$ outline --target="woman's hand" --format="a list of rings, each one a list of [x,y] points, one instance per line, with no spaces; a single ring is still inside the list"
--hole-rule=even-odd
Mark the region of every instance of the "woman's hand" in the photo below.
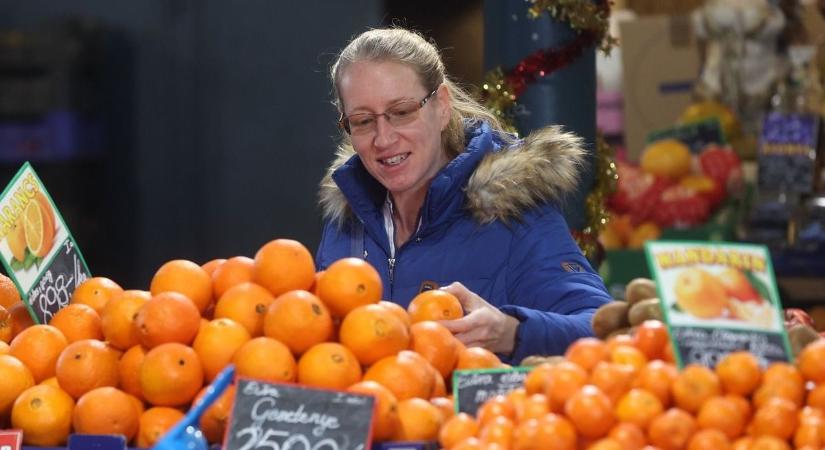
[[[464,309],[465,316],[459,319],[440,322],[468,347],[478,346],[483,347],[495,353],[508,354],[513,352],[519,323],[517,319],[504,313],[458,282],[455,282],[441,289],[457,297]]]

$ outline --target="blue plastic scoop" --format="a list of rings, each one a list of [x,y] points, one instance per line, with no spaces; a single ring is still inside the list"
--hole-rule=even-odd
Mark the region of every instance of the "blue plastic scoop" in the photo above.
[[[154,446],[152,450],[208,450],[208,444],[206,440],[198,426],[201,417],[208,407],[212,405],[231,383],[233,379],[235,371],[234,365],[230,364],[221,371],[207,390],[205,395],[188,411],[186,415],[161,438]]]

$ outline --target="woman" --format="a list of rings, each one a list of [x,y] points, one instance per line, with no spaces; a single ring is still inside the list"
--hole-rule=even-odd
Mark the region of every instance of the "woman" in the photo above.
[[[559,209],[565,194],[574,189],[584,156],[579,139],[556,128],[546,128],[519,142],[503,131],[497,119],[447,78],[438,50],[419,35],[401,28],[370,30],[358,36],[342,51],[331,70],[336,105],[341,113],[342,145],[321,186],[320,199],[325,221],[323,235],[316,258],[319,270],[348,255],[364,258],[382,274],[385,297],[405,307],[427,281],[457,296],[466,311],[462,319],[441,322],[468,346],[484,346],[513,364],[532,354],[561,354],[574,339],[591,334],[590,319],[595,309],[610,299],[603,284],[573,240]]]

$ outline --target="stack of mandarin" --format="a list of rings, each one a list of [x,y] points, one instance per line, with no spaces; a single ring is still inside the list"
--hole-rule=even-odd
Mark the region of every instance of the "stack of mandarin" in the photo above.
[[[683,450],[746,450],[825,449],[825,340],[816,341],[803,349],[795,364],[773,363],[763,369],[754,355],[747,352],[730,353],[723,357],[714,369],[690,364],[680,371],[675,366],[666,328],[661,322],[651,320],[643,323],[633,336],[619,335],[604,341],[594,338],[583,338],[571,345],[561,361],[537,366],[528,374],[523,387],[489,400],[480,407],[475,416],[459,413],[448,420],[439,432],[439,441],[445,450],[578,450]]]
[[[269,381],[344,390],[374,395],[378,401],[373,440],[435,440],[443,423],[452,415],[452,401],[447,392],[452,370],[503,367],[497,356],[481,348],[467,348],[437,321],[462,317],[460,301],[444,291],[426,291],[415,298],[407,310],[383,300],[380,276],[368,263],[356,258],[341,259],[317,274],[311,253],[298,241],[277,238],[261,247],[253,258],[243,256],[212,260],[202,266],[187,260],[171,260],[157,269],[148,290],[126,290],[110,279],[97,277],[86,280],[74,291],[70,304],[55,314],[47,325],[34,325],[10,280],[0,278],[0,428],[22,428],[25,445],[57,446],[66,442],[69,433],[119,434],[138,447],[151,447],[205,391],[205,387],[227,364],[234,364],[238,375]],[[201,428],[210,443],[222,442],[235,392],[231,386],[201,419]]]

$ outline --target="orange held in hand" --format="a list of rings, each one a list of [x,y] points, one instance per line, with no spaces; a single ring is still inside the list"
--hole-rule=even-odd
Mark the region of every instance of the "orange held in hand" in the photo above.
[[[452,320],[461,318],[464,314],[461,304],[455,296],[443,290],[435,289],[420,293],[412,300],[407,309],[413,323],[428,320],[438,321],[441,320]]]

